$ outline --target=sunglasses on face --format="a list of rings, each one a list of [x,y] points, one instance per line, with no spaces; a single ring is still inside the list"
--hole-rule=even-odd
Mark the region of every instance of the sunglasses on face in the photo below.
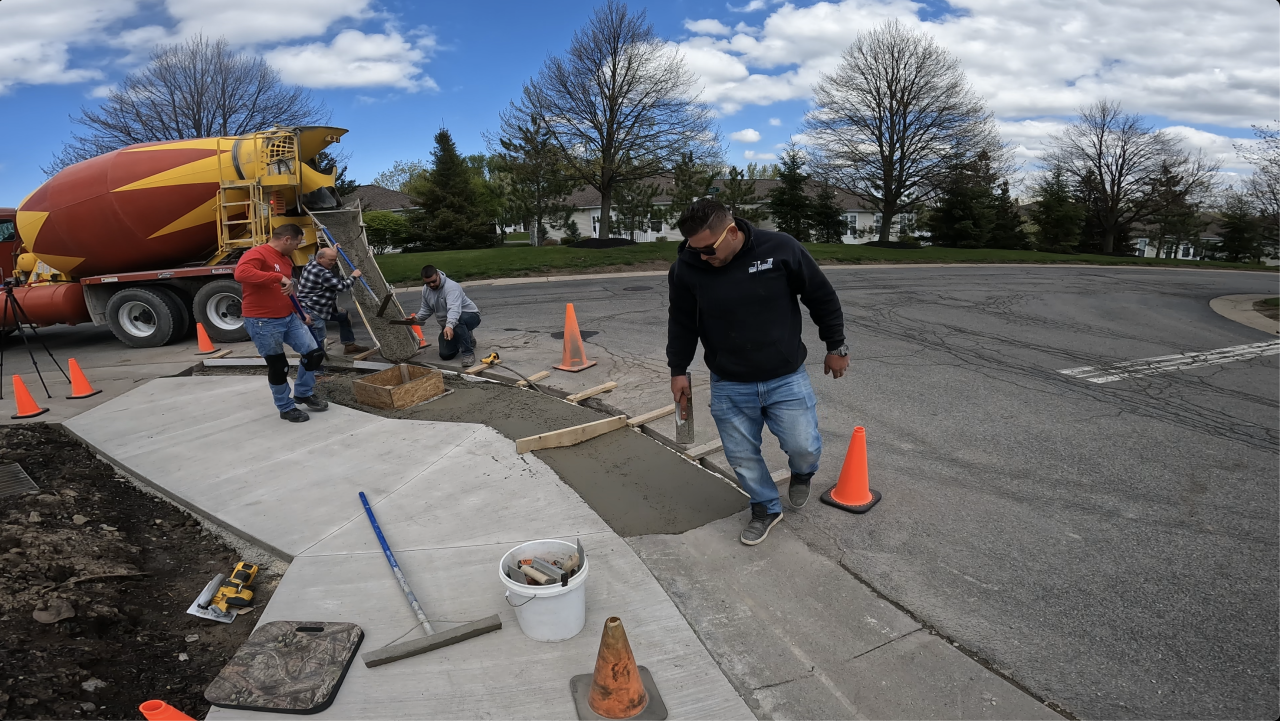
[[[692,250],[705,257],[714,255],[718,252],[718,247],[722,242],[726,236],[729,229],[736,226],[731,222],[724,230],[713,244],[706,246],[697,247],[691,246],[687,246],[689,250]]]

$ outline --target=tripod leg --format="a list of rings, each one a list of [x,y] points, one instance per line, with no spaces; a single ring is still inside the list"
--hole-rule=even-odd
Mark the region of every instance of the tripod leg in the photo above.
[[[52,399],[35,354],[27,337],[23,321],[26,316],[11,287],[4,287],[6,305],[12,305],[14,314],[15,323],[24,345],[32,362],[35,371],[48,398]],[[68,380],[70,380],[66,373],[54,358],[54,363]],[[53,355],[46,345],[41,340],[41,344],[52,359]],[[39,337],[33,326],[32,331],[33,336],[39,341]]]

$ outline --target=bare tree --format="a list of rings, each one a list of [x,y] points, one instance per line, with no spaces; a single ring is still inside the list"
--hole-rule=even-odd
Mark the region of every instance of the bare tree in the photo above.
[[[722,152],[711,109],[695,97],[695,79],[681,58],[657,37],[643,10],[635,14],[618,0],[608,0],[574,36],[565,55],[548,58],[536,77],[525,84],[521,97],[501,114],[502,134],[513,138],[530,117],[544,118],[549,135],[561,152],[573,180],[598,190],[601,196],[600,237],[609,237],[612,191],[618,184],[648,179],[675,165],[684,153],[692,153],[697,161],[718,162]]]
[[[152,53],[148,65],[125,76],[97,110],[82,108],[80,117],[71,120],[88,131],[83,135],[75,133],[44,171],[50,175],[68,165],[132,144],[179,139],[239,135],[276,126],[294,126],[327,123],[330,112],[301,87],[283,84],[277,72],[261,58],[233,52],[224,37],[214,40],[198,35],[182,43],[158,46]]]
[[[1166,132],[1153,130],[1140,115],[1124,113],[1119,102],[1103,99],[1081,109],[1079,117],[1060,133],[1050,136],[1047,150],[1042,159],[1046,166],[1059,169],[1078,186],[1089,185],[1092,199],[1085,212],[1102,237],[1102,253],[1115,253],[1115,240],[1131,224],[1145,222],[1166,210],[1174,199],[1195,199],[1210,192],[1220,164],[1208,159],[1201,153],[1193,155],[1182,149],[1176,139]],[[1177,192],[1160,192],[1159,177],[1171,174],[1180,177]]]
[[[879,240],[888,242],[893,218],[915,204],[927,202],[944,186],[947,175],[985,150],[998,170],[1007,171],[1008,157],[984,100],[973,91],[957,59],[927,34],[910,30],[895,19],[858,35],[842,55],[841,62],[832,74],[824,74],[814,89],[816,108],[806,117],[805,128],[812,151],[811,166],[823,179],[865,200],[882,214]]]
[[[1252,144],[1236,143],[1235,148],[1240,156],[1255,167],[1255,172],[1243,182],[1244,191],[1251,197],[1261,218],[1264,236],[1273,258],[1280,241],[1280,127],[1254,125],[1253,129],[1257,140]]]

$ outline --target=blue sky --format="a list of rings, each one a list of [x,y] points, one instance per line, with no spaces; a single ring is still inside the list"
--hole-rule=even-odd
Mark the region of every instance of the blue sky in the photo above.
[[[809,89],[857,33],[893,16],[930,32],[960,58],[975,88],[988,99],[1005,137],[1029,164],[1046,135],[1059,128],[1082,103],[1107,95],[1224,161],[1229,171],[1247,172],[1231,150],[1232,139],[1250,136],[1249,123],[1274,122],[1280,105],[1280,19],[1273,0],[1223,0],[1209,4],[1187,0],[956,0],[951,3],[902,0],[779,3],[771,0],[741,0],[732,3],[691,1],[644,4],[659,35],[678,45],[718,112],[731,163],[767,160],[796,132],[809,105]],[[225,36],[242,51],[264,55],[288,79],[306,85],[333,110],[333,124],[351,129],[341,147],[352,153],[351,173],[364,182],[396,160],[427,157],[432,135],[442,124],[451,130],[464,153],[484,151],[483,133],[496,127],[497,115],[550,53],[560,53],[593,9],[589,2],[418,3],[399,0],[131,0],[1,0],[0,27],[7,28],[0,54],[0,130],[7,141],[0,153],[0,205],[14,205],[45,179],[40,169],[72,132],[68,116],[96,103],[104,89],[142,61],[154,43],[181,39],[196,31]]]

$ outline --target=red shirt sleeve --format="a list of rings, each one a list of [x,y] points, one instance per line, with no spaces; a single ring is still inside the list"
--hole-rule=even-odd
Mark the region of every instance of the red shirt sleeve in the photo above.
[[[242,284],[263,283],[271,283],[278,286],[283,274],[272,270],[263,255],[258,249],[263,246],[259,246],[248,251],[239,259],[234,272],[234,279]]]

